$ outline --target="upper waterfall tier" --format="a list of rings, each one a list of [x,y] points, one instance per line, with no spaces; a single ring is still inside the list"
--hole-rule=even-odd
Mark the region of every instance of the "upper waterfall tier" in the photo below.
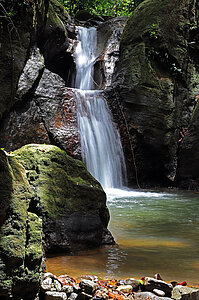
[[[93,79],[95,55],[94,54],[96,47],[97,39],[97,35],[96,28],[92,27],[90,28],[78,27],[78,44],[76,48],[75,54],[76,66],[76,74],[75,87],[84,90],[90,90],[94,88],[94,83]]]

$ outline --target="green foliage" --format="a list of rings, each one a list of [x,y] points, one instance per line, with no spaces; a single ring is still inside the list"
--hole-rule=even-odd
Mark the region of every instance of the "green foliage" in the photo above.
[[[57,0],[66,8],[70,15],[75,15],[78,11],[82,10],[86,10],[92,14],[103,16],[130,16],[135,8],[144,0],[138,0],[134,1],[130,0],[87,0],[84,1],[80,0]]]
[[[150,37],[153,38],[157,39],[159,34],[158,33],[158,25],[156,24],[152,24],[151,27],[150,33]]]

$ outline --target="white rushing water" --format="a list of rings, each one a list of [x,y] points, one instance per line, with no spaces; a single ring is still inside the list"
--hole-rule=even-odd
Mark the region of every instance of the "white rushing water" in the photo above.
[[[107,104],[102,94],[102,90],[94,90],[94,82],[93,78],[94,74],[95,51],[97,40],[97,32],[94,27],[88,28],[78,27],[78,42],[75,53],[76,67],[76,82],[75,82],[78,117],[78,121],[81,140],[82,156],[89,172],[102,184],[103,188],[117,188],[121,187],[125,184],[126,176],[126,170],[124,157],[119,133],[112,121],[111,115]]]

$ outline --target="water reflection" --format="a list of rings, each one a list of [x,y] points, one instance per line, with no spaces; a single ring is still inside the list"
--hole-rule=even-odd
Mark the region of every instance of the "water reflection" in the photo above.
[[[108,276],[113,277],[114,277],[117,272],[118,276],[120,273],[121,268],[126,264],[127,255],[128,255],[126,251],[122,250],[117,246],[110,248],[107,253],[107,260],[105,266],[106,264],[106,272]]]
[[[47,259],[47,264],[48,270],[60,274],[66,273],[77,277],[83,274],[95,274],[104,278],[111,277],[121,278],[130,277],[134,277],[138,278],[147,275],[153,276],[156,272],[160,273],[165,280],[177,280],[181,281],[186,280],[190,283],[195,284],[199,284],[199,278],[198,274],[199,266],[199,218],[198,214],[199,208],[199,198],[197,194],[186,192],[180,192],[173,193],[169,192],[144,192],[124,190],[110,190],[108,196],[108,204],[111,215],[111,221],[109,227],[115,238],[119,246],[105,247],[96,250],[79,253],[77,256],[61,256]]]

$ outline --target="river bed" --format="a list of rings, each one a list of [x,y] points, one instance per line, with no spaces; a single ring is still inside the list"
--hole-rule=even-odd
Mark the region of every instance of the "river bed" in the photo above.
[[[139,191],[112,189],[106,190],[108,197],[107,203],[110,211],[111,217],[109,228],[117,242],[117,246],[108,246],[93,250],[83,252],[70,256],[62,255],[52,256],[47,259],[47,270],[57,275],[66,274],[75,277],[85,274],[90,274],[99,276],[103,278],[124,278],[131,277],[140,278],[143,276],[152,276],[156,273],[160,273],[164,280],[186,281],[190,284],[195,285],[199,284],[199,194],[191,192],[181,192],[173,190],[161,191]]]

